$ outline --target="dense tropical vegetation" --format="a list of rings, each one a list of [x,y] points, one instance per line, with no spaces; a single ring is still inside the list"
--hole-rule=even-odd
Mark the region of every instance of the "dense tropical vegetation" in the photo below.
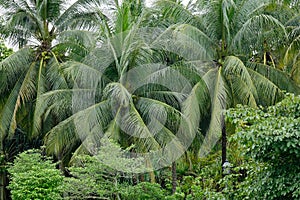
[[[0,89],[0,109],[1,199],[213,199],[300,199],[299,139],[300,95],[300,4],[299,0],[204,0],[192,1],[187,5],[175,0],[157,0],[148,8],[143,0],[103,1],[97,0],[78,0],[73,3],[57,0],[0,0],[1,15],[0,22]],[[15,46],[15,51],[6,47],[4,40]],[[227,164],[231,163],[230,169],[221,168]]]

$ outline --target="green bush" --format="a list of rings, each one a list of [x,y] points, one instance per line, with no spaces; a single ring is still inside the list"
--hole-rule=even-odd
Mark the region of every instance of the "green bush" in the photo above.
[[[127,191],[124,191],[122,195],[122,199],[127,200],[133,200],[131,199],[140,200],[159,200],[164,199],[165,195],[164,196],[164,192],[161,188],[160,185],[156,183],[143,182],[133,186],[131,186],[127,188]]]
[[[13,165],[8,168],[8,172],[10,173],[10,183],[8,187],[11,191],[11,195],[13,200],[32,200],[36,199],[51,200],[61,199],[60,193],[61,191],[61,186],[63,181],[63,177],[58,169],[54,168],[56,164],[49,159],[41,155],[41,152],[38,150],[29,150],[18,155],[14,161]]]
[[[136,172],[141,172],[144,168],[144,159],[126,157],[126,151],[122,150],[120,146],[112,141],[102,138],[102,144],[97,153],[98,154],[93,156],[87,155],[74,156],[73,165],[67,169],[72,177],[65,177],[63,189],[64,191],[64,199],[86,199],[93,198],[114,199],[118,199],[123,190],[124,191],[127,186],[125,181],[132,178],[132,173],[125,173],[124,171],[132,170]]]
[[[239,107],[230,111],[227,116],[229,121],[236,126],[236,134],[231,138],[235,141],[238,142],[241,148],[245,152],[245,156],[249,161],[238,168],[247,171],[247,176],[243,182],[236,186],[238,188],[235,199],[300,199],[300,167],[299,163],[300,157],[300,96],[288,95],[283,101],[266,109],[255,109],[244,106]]]

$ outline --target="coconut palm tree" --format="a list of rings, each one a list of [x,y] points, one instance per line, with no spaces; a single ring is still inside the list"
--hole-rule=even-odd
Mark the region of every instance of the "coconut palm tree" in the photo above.
[[[39,96],[45,92],[53,89],[64,88],[68,88],[68,84],[64,77],[60,74],[60,64],[69,59],[73,59],[78,61],[95,45],[94,38],[91,32],[85,31],[99,26],[92,22],[96,21],[98,24],[103,14],[98,11],[99,1],[77,1],[73,5],[66,7],[62,1],[32,1],[18,0],[16,1],[1,1],[1,6],[5,12],[3,16],[6,22],[4,27],[4,37],[20,47],[18,51],[0,63],[0,69],[3,76],[3,83],[0,89],[1,94],[5,96],[5,103],[1,110],[1,134],[2,140],[6,137],[8,133],[13,133],[18,124],[22,125],[22,121],[27,120],[22,127],[24,131],[35,135],[47,129],[47,125],[43,124],[41,119],[35,119],[34,109],[43,105],[39,100]],[[57,123],[62,116],[55,116],[59,119],[52,119],[52,123]],[[27,122],[33,119],[32,123]]]
[[[204,113],[209,113],[210,120],[206,135],[200,150],[200,156],[206,155],[218,140],[222,132],[223,138],[226,138],[225,128],[221,127],[225,125],[221,112],[225,109],[240,103],[255,106],[272,104],[279,100],[283,97],[283,90],[299,93],[299,87],[291,80],[287,74],[277,69],[274,62],[269,63],[265,61],[269,51],[280,46],[287,37],[286,29],[282,23],[270,14],[266,13],[266,9],[275,2],[267,1],[246,1],[219,0],[215,1],[198,1],[190,12],[188,20],[200,22],[200,26],[193,26],[189,24],[179,24],[173,27],[174,31],[169,34],[177,35],[176,41],[180,41],[190,49],[189,61],[186,68],[182,67],[179,70],[186,71],[191,71],[195,78],[206,83],[206,88],[200,87],[200,84],[195,84],[190,97],[187,100],[192,107],[196,105],[189,99],[197,99],[199,105],[208,102],[201,99],[201,96],[196,94],[206,90],[211,100],[207,106],[210,109]],[[169,1],[159,1],[158,6],[163,10],[173,10],[165,16],[168,20],[169,16],[175,19],[183,13],[187,13],[188,9],[178,3],[174,3]],[[257,53],[261,55],[261,59],[257,62],[253,59]],[[226,154],[223,150],[222,163],[225,162]],[[205,118],[205,115],[199,113],[199,118]],[[193,113],[193,108],[188,109]],[[197,48],[197,52],[191,51]],[[168,9],[173,3],[174,6]]]
[[[54,90],[41,96],[45,105],[50,108],[67,108],[73,111],[73,115],[60,122],[47,133],[45,140],[48,153],[59,155],[63,153],[65,161],[69,159],[70,153],[74,152],[73,156],[83,152],[95,153],[95,148],[101,146],[101,137],[108,137],[118,142],[124,147],[131,147],[130,153],[134,156],[141,156],[146,160],[145,171],[149,171],[170,165],[185,152],[193,138],[193,132],[191,124],[182,112],[183,102],[192,87],[187,79],[171,67],[172,64],[163,53],[159,44],[163,42],[167,36],[165,29],[144,27],[145,17],[149,16],[147,11],[141,12],[139,17],[133,17],[132,1],[124,1],[121,6],[116,6],[117,11],[113,19],[115,23],[108,21],[109,30],[105,30],[107,37],[102,39],[101,45],[88,54],[81,62],[70,61],[64,64],[63,70],[67,77],[73,81],[73,90]],[[154,181],[153,172],[150,179]],[[176,81],[171,81],[176,77]]]
[[[240,103],[255,107],[259,105],[270,105],[281,99],[284,91],[300,93],[299,87],[290,78],[287,74],[277,69],[278,64],[272,55],[283,49],[287,38],[286,30],[283,24],[288,17],[284,19],[277,19],[278,15],[277,10],[279,2],[267,1],[233,1],[229,0],[209,1],[198,1],[192,8],[183,6],[180,2],[168,1],[157,1],[157,6],[162,12],[160,19],[164,25],[169,26],[169,35],[176,35],[174,41],[180,41],[178,45],[184,46],[187,53],[183,55],[186,59],[177,69],[194,83],[194,87],[190,95],[185,101],[186,107],[185,113],[194,122],[198,121],[202,131],[206,132],[204,141],[200,135],[190,149],[197,152],[197,156],[205,156],[213,147],[222,135],[222,164],[226,159],[226,130],[224,117],[222,113],[225,109]],[[198,114],[194,114],[196,105],[200,106]],[[170,19],[178,25],[173,26]],[[210,96],[210,101],[205,100]],[[289,14],[286,8],[285,13]]]
[[[92,29],[99,27],[99,23],[104,16],[98,9],[100,5],[99,1],[93,1],[80,0],[71,5],[64,4],[64,1],[56,0],[19,0],[7,1],[1,0],[0,5],[2,13],[1,17],[5,23],[1,26],[1,33],[4,39],[9,40],[12,44],[20,49],[7,58],[0,62],[1,83],[0,90],[1,97],[0,116],[0,150],[2,155],[7,156],[4,150],[6,139],[11,138],[17,129],[31,138],[37,137],[41,139],[44,133],[54,124],[58,123],[67,113],[59,116],[52,113],[43,113],[44,115],[37,116],[37,108],[43,107],[43,103],[40,99],[40,95],[48,91],[60,88],[69,88],[68,82],[61,74],[60,69],[60,65],[67,60],[72,59],[79,61],[95,44]],[[51,116],[45,120],[44,116]],[[41,141],[38,145],[42,145]]]

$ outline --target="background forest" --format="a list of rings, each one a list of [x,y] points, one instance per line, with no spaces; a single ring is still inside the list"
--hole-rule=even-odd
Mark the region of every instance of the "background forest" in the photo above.
[[[180,1],[166,0],[154,1],[150,7],[142,0],[107,1],[103,0],[78,0],[71,4],[61,0],[0,0],[0,163],[0,199],[142,199],[300,199],[300,193],[300,71],[300,0],[204,0],[192,1],[185,5]],[[4,41],[14,46],[14,51],[5,45]]]

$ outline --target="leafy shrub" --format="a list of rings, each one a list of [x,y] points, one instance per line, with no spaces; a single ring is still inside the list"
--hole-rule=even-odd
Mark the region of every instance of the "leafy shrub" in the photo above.
[[[28,150],[18,155],[14,161],[13,165],[8,168],[8,172],[10,173],[10,177],[11,181],[8,187],[11,191],[12,199],[21,200],[38,199],[53,200],[57,199],[61,199],[60,193],[61,191],[60,187],[63,181],[63,177],[58,169],[54,168],[56,164],[52,162],[49,158],[42,156],[40,150]]]
[[[244,106],[231,110],[227,116],[229,121],[236,126],[236,133],[232,139],[239,143],[240,147],[245,151],[245,156],[248,156],[248,163],[242,166],[247,172],[247,176],[243,182],[237,186],[239,188],[237,194],[241,199],[300,199],[300,167],[299,163],[300,157],[300,96],[288,95],[282,102],[270,107],[266,110],[261,109],[255,109]]]
[[[134,199],[139,200],[145,200],[149,199],[154,200],[159,200],[164,199],[165,195],[164,196],[164,192],[161,188],[160,185],[156,183],[143,182],[134,186],[128,187],[127,191],[123,192],[122,197],[122,199],[126,200],[130,200]]]
[[[118,190],[119,186],[118,182],[119,174],[112,169],[104,165],[96,158],[92,156],[86,155],[77,156],[77,160],[81,160],[81,164],[74,165],[68,169],[72,177],[65,177],[64,182],[64,199],[78,199],[99,198],[101,197],[106,198],[112,198],[118,195]]]
[[[131,178],[132,174],[130,173],[124,173],[124,171],[129,170],[140,172],[144,169],[143,160],[138,158],[130,158],[126,157],[126,152],[120,148],[120,146],[107,139],[103,138],[101,147],[95,156],[85,155],[76,156],[73,165],[67,169],[72,177],[65,177],[64,182],[64,199],[84,199],[95,198],[114,199],[118,199],[120,195],[125,189],[127,187],[126,183],[120,183],[121,178],[125,180]]]

